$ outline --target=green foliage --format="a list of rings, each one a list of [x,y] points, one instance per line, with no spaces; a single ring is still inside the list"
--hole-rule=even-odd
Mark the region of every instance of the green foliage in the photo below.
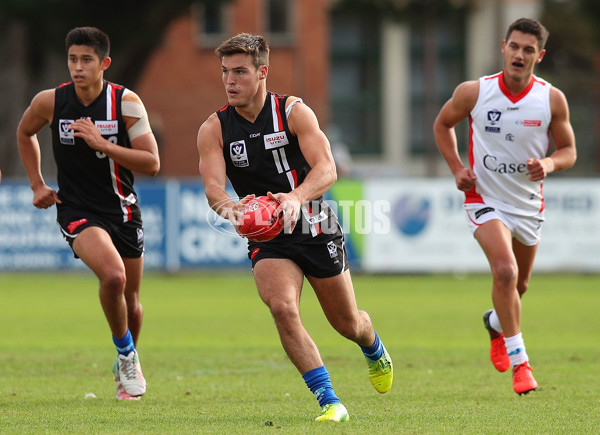
[[[393,391],[383,396],[374,392],[367,379],[366,365],[358,348],[335,333],[326,321],[308,284],[304,290],[302,304],[303,321],[319,347],[338,395],[350,411],[350,422],[337,424],[318,424],[312,421],[318,413],[318,405],[283,352],[267,308],[260,302],[250,272],[241,274],[145,275],[141,299],[146,311],[139,347],[149,393],[138,402],[116,402],[110,371],[115,352],[98,300],[96,279],[89,275],[0,275],[0,432],[5,433],[363,433],[598,433],[600,429],[600,388],[596,379],[600,368],[600,321],[596,313],[600,303],[597,276],[535,275],[523,303],[523,332],[540,390],[521,397],[513,393],[509,373],[496,373],[488,359],[488,338],[480,317],[490,304],[490,280],[488,276],[354,276],[358,305],[367,311],[396,363]],[[86,393],[94,393],[97,398],[85,398]]]

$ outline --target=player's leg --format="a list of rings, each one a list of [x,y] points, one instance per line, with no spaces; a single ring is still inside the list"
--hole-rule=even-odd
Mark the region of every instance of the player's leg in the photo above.
[[[351,277],[349,269],[339,274],[331,277],[323,278],[307,277],[316,294],[322,308],[329,322],[341,335],[358,344],[361,348],[367,361],[369,369],[369,379],[376,390],[381,393],[385,393],[391,389],[393,378],[393,365],[390,357],[379,337],[374,330],[369,315],[364,311],[358,309]]]
[[[127,308],[127,313],[128,327],[131,333],[135,346],[138,347],[138,340],[142,325],[143,317],[143,308],[139,297],[144,265],[143,262],[143,256],[139,258],[123,258],[126,274],[126,283],[124,292]]]
[[[73,243],[73,249],[76,254],[97,276],[100,282],[99,294],[102,307],[112,333],[114,342],[118,352],[117,363],[118,372],[114,377],[119,378],[126,392],[132,396],[142,396],[146,390],[146,384],[141,373],[139,362],[132,335],[128,328],[127,309],[125,290],[127,277],[124,263],[113,243],[111,237],[104,229],[91,225],[80,232]]]
[[[307,386],[316,397],[322,409],[322,415],[317,417],[317,421],[346,421],[348,417],[347,412],[335,394],[327,371],[323,363],[319,352],[314,342],[304,327],[300,317],[300,298],[304,277],[302,270],[292,260],[279,258],[264,258],[255,263],[253,270],[255,280],[260,297],[269,309],[276,325],[284,350],[292,362],[301,374]]]
[[[517,260],[513,251],[511,231],[499,220],[495,219],[482,224],[474,235],[488,258],[493,277],[492,296],[495,311],[502,327],[506,349],[513,371],[513,387],[518,394],[523,393],[521,383],[515,383],[515,368],[521,364],[521,359],[527,358],[520,328],[521,305],[517,284],[519,273]],[[532,385],[531,381],[528,386]],[[531,388],[526,391],[536,388]]]
[[[529,358],[527,354],[522,334],[519,334],[515,337],[506,337],[505,339],[507,348],[513,368],[513,387],[517,393],[522,394],[536,389],[538,385],[532,374],[532,370],[529,364]],[[513,238],[513,248],[519,269],[519,274],[517,282],[517,287],[520,297],[527,291],[538,244],[528,246]]]

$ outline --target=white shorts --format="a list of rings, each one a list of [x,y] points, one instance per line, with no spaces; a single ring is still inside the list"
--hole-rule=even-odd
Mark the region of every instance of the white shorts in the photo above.
[[[465,204],[464,206],[467,216],[468,226],[473,234],[484,223],[495,219],[500,220],[511,232],[512,236],[527,246],[534,246],[539,243],[541,234],[541,225],[544,220],[544,213],[542,212],[532,216],[526,216],[505,212],[497,208],[484,204]]]

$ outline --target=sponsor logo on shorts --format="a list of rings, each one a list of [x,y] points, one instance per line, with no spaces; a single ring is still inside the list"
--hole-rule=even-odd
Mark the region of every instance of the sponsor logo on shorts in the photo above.
[[[331,258],[336,258],[338,254],[337,253],[337,247],[333,241],[331,241],[327,243],[327,247]]]
[[[140,243],[144,241],[144,233],[142,228],[137,228],[137,239],[138,243]]]
[[[255,248],[251,253],[250,258],[251,260],[259,253],[260,249],[261,248]]]
[[[243,140],[230,143],[230,155],[233,165],[237,167],[249,167],[249,162],[247,152],[244,139]]]
[[[59,139],[61,144],[68,145],[75,145],[75,139],[73,135],[74,131],[69,129],[69,126],[75,121],[68,119],[59,119]]]
[[[83,224],[87,223],[88,222],[87,218],[83,218],[76,221],[72,221],[72,222],[68,224],[67,229],[69,232],[69,233],[73,234],[74,230],[76,229]]]
[[[489,212],[491,212],[495,211],[495,209],[491,207],[486,207],[481,209],[480,209],[475,212],[475,218],[478,219],[483,215]]]

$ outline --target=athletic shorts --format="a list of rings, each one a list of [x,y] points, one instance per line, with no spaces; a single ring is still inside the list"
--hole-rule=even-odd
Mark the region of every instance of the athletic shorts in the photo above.
[[[62,205],[57,210],[57,222],[63,236],[73,250],[73,241],[80,232],[89,227],[98,227],[104,229],[110,236],[114,245],[122,258],[138,258],[142,256],[144,251],[144,239],[143,226],[141,221],[131,222],[116,223],[93,213],[79,210]],[[79,257],[74,252],[75,259]]]
[[[305,275],[317,278],[326,278],[338,275],[349,268],[343,233],[339,225],[336,234],[328,234],[322,233],[313,238],[299,237],[293,235],[282,235],[268,242],[248,242],[248,256],[252,263],[252,269],[260,259],[273,258],[290,259],[299,266]]]
[[[494,219],[500,220],[511,232],[512,236],[518,240],[526,246],[534,246],[539,243],[541,234],[541,226],[544,219],[544,213],[542,212],[532,216],[528,216],[518,215],[500,210],[496,207],[492,207],[485,204],[465,204],[464,206],[467,216],[468,226],[473,234],[484,223]]]

